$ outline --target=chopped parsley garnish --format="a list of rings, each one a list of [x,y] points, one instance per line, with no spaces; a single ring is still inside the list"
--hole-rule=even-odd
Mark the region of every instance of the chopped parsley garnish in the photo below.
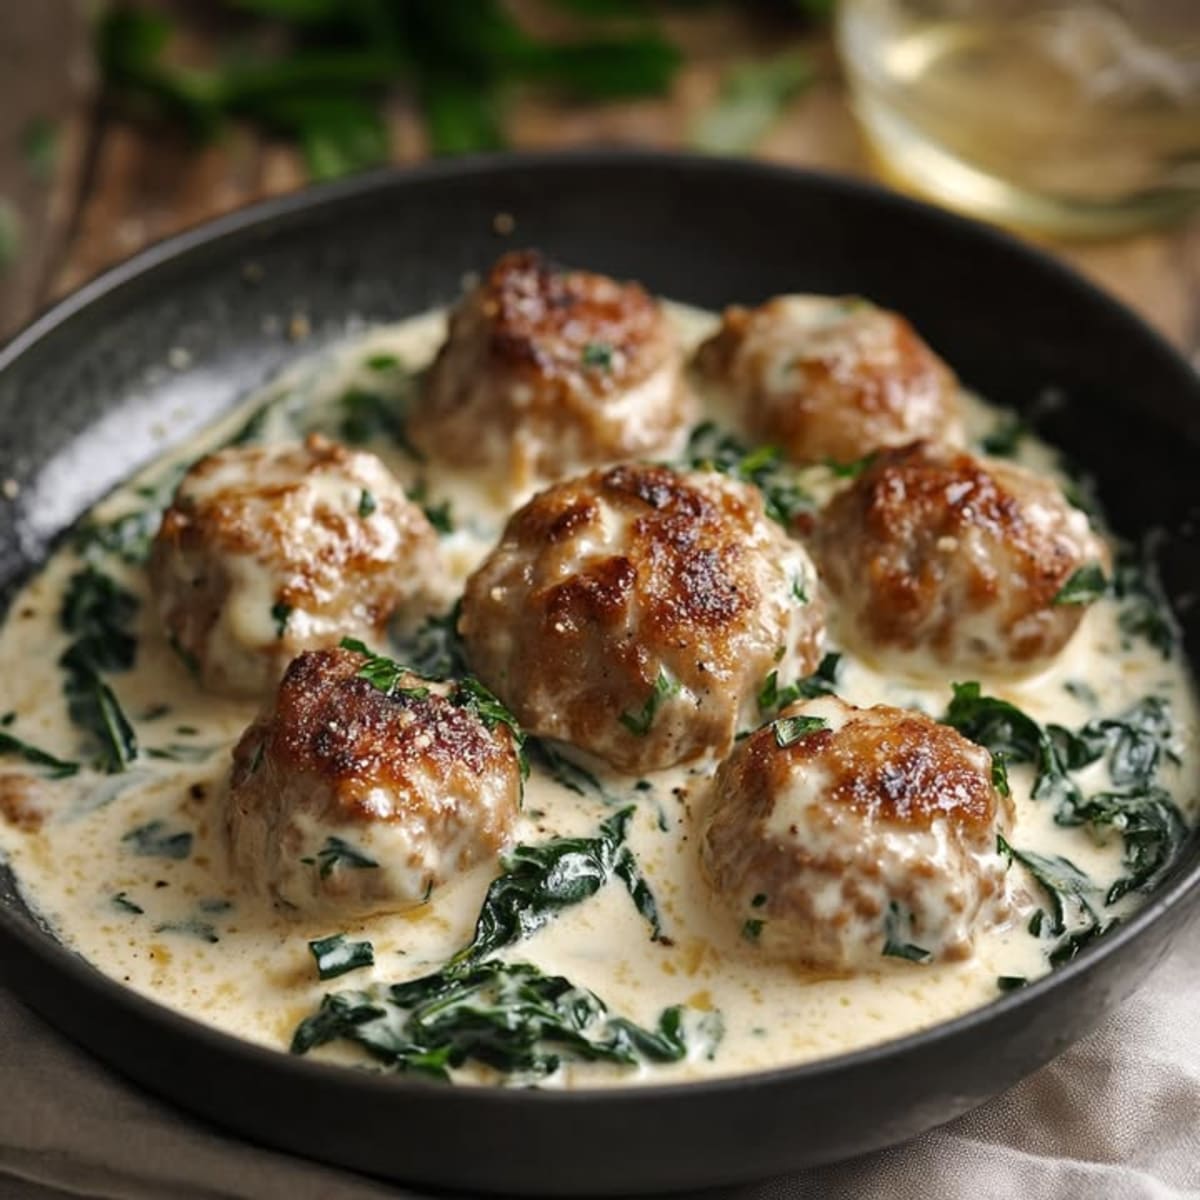
[[[583,349],[581,359],[584,366],[603,370],[610,370],[612,366],[614,357],[614,348],[608,343],[601,341],[593,341],[586,344]]]
[[[337,868],[356,869],[376,869],[380,865],[361,851],[340,838],[332,835],[327,837],[324,845],[315,855],[301,858],[302,863],[317,866],[320,879],[327,879]]]
[[[128,899],[126,892],[122,891],[115,894],[111,897],[111,902],[114,907],[122,911],[135,915],[140,915],[144,913],[144,909],[135,903]]]
[[[744,921],[741,932],[743,938],[750,941],[758,941],[765,923],[763,919],[751,918]]]
[[[360,518],[368,518],[377,510],[377,502],[372,492],[364,488],[361,491],[357,508],[357,512]]]
[[[1002,753],[996,753],[991,760],[991,772],[992,784],[997,793],[1003,797],[1009,797],[1011,792],[1005,760]]]
[[[784,461],[782,452],[778,447],[768,446],[748,449],[734,437],[722,433],[714,422],[706,422],[693,429],[685,456],[688,465],[695,469],[714,470],[755,486],[762,492],[767,516],[788,528],[799,513],[810,511],[815,507],[813,498],[800,483],[797,469]]]
[[[776,744],[780,748],[787,748],[808,735],[828,728],[828,723],[824,718],[805,716],[793,716],[775,720],[771,724]]]
[[[620,714],[619,720],[624,727],[636,736],[646,736],[652,727],[656,716],[663,702],[679,693],[681,685],[664,667],[660,666],[651,692],[639,712],[633,713],[627,711]]]
[[[407,497],[420,506],[431,526],[441,535],[447,535],[454,532],[454,524],[451,503],[448,499],[436,505],[429,502],[427,482],[423,479],[408,490]]]
[[[188,918],[183,920],[166,922],[154,926],[154,933],[166,932],[183,934],[211,944],[217,944],[220,940],[215,928],[211,923],[195,918]]]
[[[1083,565],[1073,572],[1051,601],[1054,606],[1089,604],[1107,595],[1109,585],[1102,568],[1099,564],[1094,563]]]
[[[424,700],[430,696],[430,689],[424,686],[410,687],[400,687],[400,679],[415,674],[388,657],[376,654],[358,639],[342,638],[339,647],[367,656],[367,661],[356,673],[356,677],[364,679],[379,691],[392,698],[401,697],[415,701]]]
[[[997,979],[997,987],[1000,991],[1005,992],[1017,990],[1026,986],[1029,982],[1027,978],[1023,976],[999,976]]]
[[[403,363],[396,355],[388,353],[380,353],[366,357],[364,364],[370,370],[381,373],[385,373],[403,369]]]
[[[317,966],[318,976],[321,980],[333,979],[356,969],[374,965],[374,956],[372,944],[366,941],[353,942],[348,940],[342,932],[307,942]]]
[[[277,639],[283,639],[291,615],[294,610],[292,606],[284,602],[280,601],[273,604],[270,611],[271,617],[275,625],[275,634]]]
[[[0,729],[0,755],[16,755],[33,764],[47,768],[48,777],[54,779],[69,777],[76,774],[80,768],[80,763],[73,761],[63,760],[38,747]]]
[[[193,833],[186,831],[171,832],[164,821],[155,819],[131,830],[122,837],[121,842],[129,845],[133,853],[140,856],[169,858],[175,860],[183,860],[190,854],[193,842]]]
[[[883,956],[900,958],[914,963],[923,964],[928,963],[933,958],[930,951],[905,939],[902,927],[906,925],[911,929],[912,917],[910,913],[905,913],[897,902],[891,902],[888,907],[884,928],[884,944],[881,952]]]
[[[765,712],[780,709],[800,699],[811,699],[836,693],[842,655],[836,652],[829,652],[824,655],[815,671],[810,675],[792,684],[781,687],[778,680],[778,671],[774,670],[769,673],[757,697],[759,710]]]
[[[652,940],[663,940],[661,921],[654,898],[626,841],[628,826],[635,809],[629,805],[604,821],[594,837],[559,837],[539,845],[517,845],[502,858],[503,871],[488,888],[471,942],[456,954],[450,964],[472,964],[537,931],[563,911],[593,896],[615,876],[626,888],[637,909],[650,926]]]

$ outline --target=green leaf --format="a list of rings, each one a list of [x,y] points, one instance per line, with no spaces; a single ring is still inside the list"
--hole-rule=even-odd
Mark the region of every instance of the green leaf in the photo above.
[[[790,51],[770,60],[733,67],[726,74],[715,103],[699,116],[691,131],[691,144],[698,149],[720,154],[738,153],[752,149],[772,127],[792,101],[813,83],[815,75],[811,59],[803,51]]]
[[[617,798],[608,792],[595,774],[565,756],[543,739],[529,738],[526,744],[531,759],[541,763],[560,785],[580,796],[594,795],[604,803],[610,805],[617,802]]]
[[[312,857],[304,857],[300,861],[309,865],[317,865],[320,879],[326,879],[338,868],[361,870],[378,868],[379,864],[364,853],[341,838],[329,835],[322,848]]]
[[[308,947],[316,963],[319,979],[324,980],[338,977],[353,970],[374,965],[373,945],[368,941],[350,942],[342,932],[327,937],[309,941]]]
[[[1178,628],[1164,592],[1155,561],[1154,540],[1148,537],[1138,550],[1127,549],[1118,555],[1112,583],[1113,593],[1120,605],[1118,620],[1120,630],[1127,639],[1143,638],[1166,659],[1173,653],[1179,639]]]
[[[469,153],[501,149],[505,144],[500,122],[499,103],[495,92],[477,80],[462,79],[448,74],[430,74],[425,77],[421,91],[421,98],[432,151],[438,155]]]
[[[146,857],[161,857],[182,861],[190,855],[193,843],[193,833],[186,831],[171,832],[164,821],[156,819],[134,828],[122,837],[121,842],[128,845],[134,854]]]
[[[999,976],[997,979],[997,989],[1003,992],[1007,992],[1020,989],[1028,985],[1028,979],[1023,976]]]
[[[796,468],[784,461],[781,450],[773,445],[748,449],[731,435],[725,434],[712,422],[703,422],[692,431],[682,464],[693,469],[718,471],[740,481],[752,484],[762,492],[766,515],[788,529],[798,514],[814,511],[816,502],[801,484]]]
[[[1069,577],[1052,600],[1054,606],[1089,604],[1104,597],[1108,591],[1108,582],[1100,565],[1095,563],[1082,565]]]
[[[486,962],[464,971],[444,970],[388,988],[380,995],[358,991],[326,995],[318,1012],[301,1023],[293,1037],[291,1052],[300,1054],[339,1038],[356,1043],[378,1060],[395,1069],[447,1080],[451,1069],[473,1060],[501,1073],[537,1078],[553,1074],[563,1061],[624,1063],[680,1061],[688,1050],[680,1007],[663,1010],[654,1029],[642,1027],[624,1018],[610,1016],[600,997],[560,976],[546,975],[530,964]],[[720,1037],[719,1025],[710,1021],[706,1037]]]
[[[635,736],[647,736],[652,727],[657,713],[663,702],[679,693],[681,685],[664,667],[660,666],[651,692],[640,710],[636,713],[624,712],[619,715],[620,723]]]
[[[996,457],[1015,457],[1021,442],[1030,431],[1028,426],[1020,417],[1013,417],[999,419],[988,434],[983,437],[980,444],[984,453]]]
[[[653,31],[622,37],[593,38],[574,41],[537,42],[526,39],[513,44],[500,56],[504,72],[524,82],[548,84],[583,100],[609,100],[661,94],[667,90],[681,62],[681,54],[677,48]]]
[[[365,488],[361,491],[357,509],[359,517],[365,519],[369,518],[377,509],[377,502],[372,492]]]
[[[279,600],[271,606],[270,614],[275,626],[275,634],[277,639],[282,639],[286,631],[289,620],[293,611],[293,606]]]
[[[816,732],[828,729],[828,722],[823,718],[798,715],[774,720],[771,725],[777,747],[788,748],[802,738]]]
[[[102,671],[122,671],[134,665],[137,641],[127,628],[137,614],[138,598],[90,565],[70,576],[59,615],[64,630],[74,638],[58,661],[64,673],[64,691],[73,723],[94,737],[100,751],[99,766],[110,773],[123,771],[137,755],[136,735],[112,691],[100,675]]]
[[[613,347],[607,342],[594,341],[586,344],[583,349],[581,359],[583,366],[607,371],[611,369],[614,352]]]
[[[932,960],[931,951],[905,940],[901,927],[905,925],[911,927],[912,919],[911,914],[905,913],[897,902],[890,902],[885,919],[883,956],[900,958],[918,964],[926,964]]]
[[[765,712],[781,709],[798,700],[836,694],[842,658],[841,653],[829,652],[823,656],[814,673],[790,685],[780,687],[777,670],[770,672],[760,689],[757,699],[759,710]]]
[[[350,96],[328,95],[303,96],[290,95],[256,105],[260,117],[272,127],[299,139],[311,178],[317,181],[332,179],[387,162],[390,154],[388,131],[375,103]]]
[[[625,841],[634,806],[628,806],[607,819],[592,838],[557,838],[538,845],[518,845],[502,858],[503,871],[489,887],[478,917],[472,941],[454,956],[450,965],[459,968],[478,962],[502,948],[527,937],[557,917],[560,912],[595,895],[614,875],[625,885],[638,910],[651,927],[652,940],[661,940],[662,932],[656,904]]]
[[[111,901],[112,905],[121,911],[134,915],[140,915],[144,913],[144,909],[135,903],[129,900],[125,892],[121,891],[112,896]]]
[[[466,666],[457,630],[461,601],[445,614],[429,616],[413,634],[395,639],[394,645],[399,659],[409,664],[413,672],[426,678],[445,679],[466,674]]]
[[[48,768],[48,776],[53,779],[69,777],[76,774],[80,768],[80,763],[61,759],[9,733],[0,730],[0,755],[16,755],[33,764]]]

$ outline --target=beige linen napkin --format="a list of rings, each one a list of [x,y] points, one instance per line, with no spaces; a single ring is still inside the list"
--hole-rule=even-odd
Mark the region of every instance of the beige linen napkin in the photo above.
[[[1184,944],[1100,1030],[1047,1067],[983,1108],[901,1147],[787,1178],[708,1193],[710,1200],[886,1200],[1000,1200],[1153,1200],[1200,1195],[1200,940],[1194,927]],[[66,1194],[139,1200],[215,1200],[220,1196],[256,1200],[379,1200],[423,1194],[239,1142],[141,1094],[52,1031],[8,994],[0,993],[0,1200],[46,1200]]]

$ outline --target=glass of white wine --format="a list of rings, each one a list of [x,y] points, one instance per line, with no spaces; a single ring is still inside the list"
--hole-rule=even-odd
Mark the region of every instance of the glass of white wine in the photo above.
[[[1051,235],[1106,236],[1176,219],[1200,204],[1200,0],[839,0],[836,33],[860,122],[884,172],[902,185],[993,221]]]

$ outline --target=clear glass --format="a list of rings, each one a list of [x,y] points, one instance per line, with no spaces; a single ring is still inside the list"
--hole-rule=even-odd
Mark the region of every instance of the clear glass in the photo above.
[[[1175,219],[1200,204],[1200,0],[839,0],[836,34],[860,121],[882,169],[898,183],[985,218],[1040,233],[1103,236]]]

